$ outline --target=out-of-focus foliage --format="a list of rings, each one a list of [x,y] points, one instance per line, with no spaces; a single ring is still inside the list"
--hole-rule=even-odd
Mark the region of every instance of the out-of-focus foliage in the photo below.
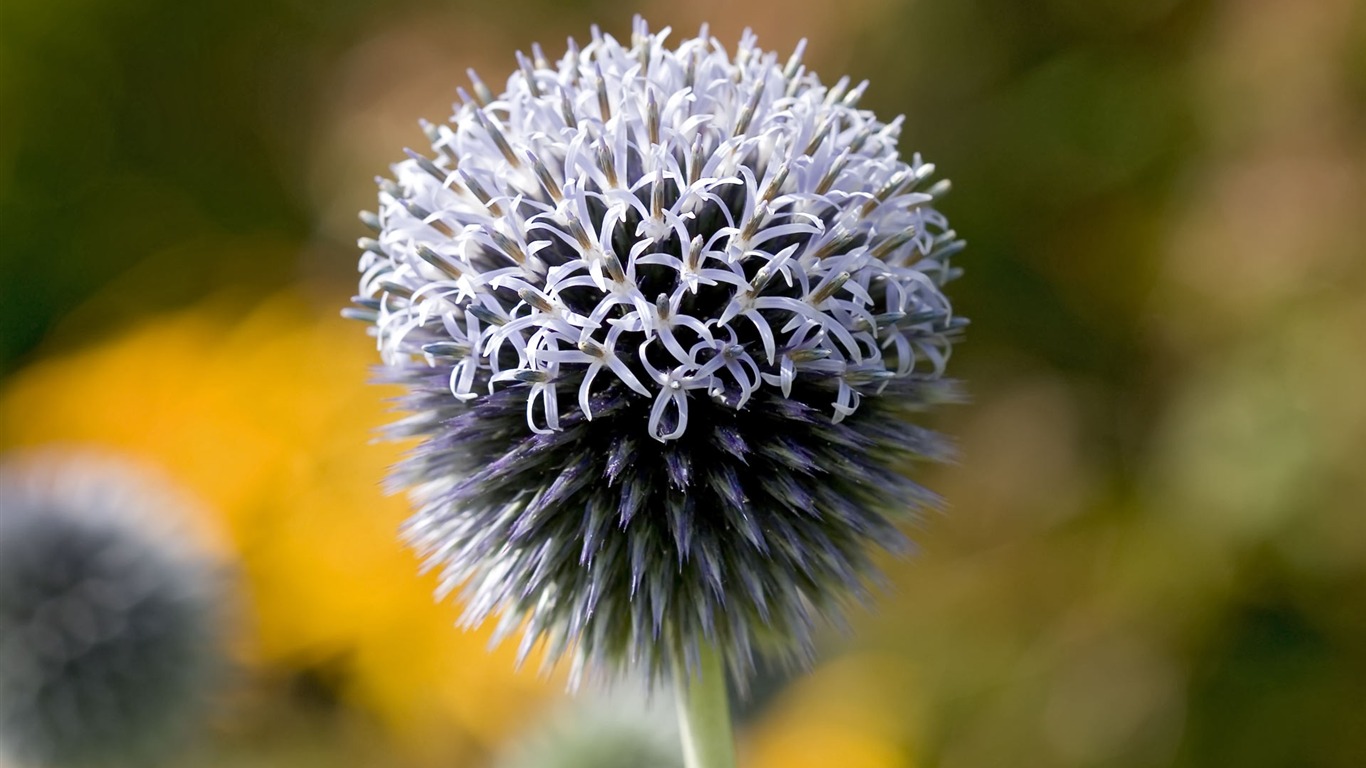
[[[924,151],[956,185],[944,208],[969,243],[954,303],[975,322],[951,369],[968,382],[974,403],[945,416],[945,431],[961,436],[961,465],[925,478],[953,507],[916,534],[922,553],[888,565],[893,586],[847,635],[828,635],[825,663],[788,683],[761,680],[741,730],[746,766],[1360,766],[1366,759],[1366,357],[1366,8],[1352,0],[1272,3],[1255,0],[895,0],[560,4],[219,2],[11,0],[0,14],[0,371],[0,448],[62,440],[92,441],[161,464],[217,511],[248,584],[244,693],[190,765],[485,765],[561,686],[511,674],[507,650],[486,656],[482,635],[460,635],[393,535],[407,508],[378,487],[398,448],[367,443],[384,414],[381,389],[363,384],[374,351],[359,329],[332,318],[353,289],[355,211],[375,200],[369,179],[395,158],[390,148],[421,142],[416,117],[444,118],[467,65],[496,82],[515,66],[510,52],[539,39],[552,56],[595,20],[624,35],[633,10],[690,32],[705,19],[725,41],[752,24],[764,46],[784,51],[808,35],[813,69],[872,80],[865,104],[883,114],[906,113],[903,147]]]

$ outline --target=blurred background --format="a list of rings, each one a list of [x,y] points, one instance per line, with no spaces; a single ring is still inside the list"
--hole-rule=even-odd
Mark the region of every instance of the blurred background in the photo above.
[[[513,672],[511,648],[486,653],[487,634],[453,629],[459,606],[439,603],[394,534],[407,509],[379,485],[402,446],[370,443],[393,393],[365,383],[376,354],[362,327],[337,317],[354,290],[358,209],[374,207],[373,177],[423,140],[416,119],[444,120],[470,65],[495,84],[515,68],[513,52],[539,40],[555,58],[594,21],[621,39],[635,11],[686,36],[704,21],[730,46],[747,25],[782,55],[809,36],[808,62],[828,83],[845,73],[873,81],[863,106],[906,118],[902,150],[923,152],[955,185],[943,208],[969,245],[952,298],[973,324],[951,367],[974,401],[933,418],[960,442],[961,463],[922,476],[952,507],[918,531],[916,557],[886,561],[892,588],[843,635],[831,633],[811,675],[769,681],[741,712],[742,765],[760,768],[803,766],[1363,766],[1366,750],[1366,5],[1352,0],[813,0],[574,2],[3,0],[0,36],[0,450],[57,445],[96,447],[157,467],[195,497],[229,557],[240,604],[227,638],[234,670],[208,725],[179,758],[181,766],[497,766],[567,707],[562,679]]]

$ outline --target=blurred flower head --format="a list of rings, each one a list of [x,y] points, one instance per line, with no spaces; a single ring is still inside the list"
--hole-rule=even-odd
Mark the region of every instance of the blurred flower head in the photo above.
[[[209,558],[173,519],[186,512],[184,500],[139,466],[91,454],[53,451],[6,457],[0,464],[0,625],[0,752],[27,766],[144,765],[178,742],[203,706],[222,661],[218,639],[219,579]]]
[[[474,751],[504,739],[537,703],[561,686],[512,669],[516,648],[501,649],[490,661],[487,632],[451,632],[458,610],[430,599],[436,578],[412,579],[417,559],[392,536],[409,511],[403,500],[385,497],[374,478],[402,454],[398,444],[355,450],[385,417],[385,406],[363,379],[373,354],[353,326],[330,312],[318,314],[296,293],[284,292],[251,306],[220,296],[183,311],[155,316],[77,351],[49,357],[9,380],[0,394],[0,440],[5,448],[93,443],[163,468],[199,501],[210,543],[240,570],[241,613],[230,616],[229,635],[232,656],[262,680],[327,668],[337,696],[384,726],[404,753],[458,765]]]
[[[638,688],[620,684],[607,695],[590,695],[577,698],[550,713],[543,723],[524,732],[510,751],[496,763],[501,768],[682,768],[683,762],[678,745],[677,723],[670,706],[662,704],[660,699],[647,696]]]
[[[934,166],[897,156],[898,120],[887,124],[857,106],[865,85],[822,85],[797,52],[785,62],[744,36],[733,56],[705,32],[671,47],[638,20],[629,45],[597,32],[553,65],[536,46],[497,95],[476,78],[447,125],[426,125],[432,156],[412,152],[381,182],[379,213],[361,216],[378,234],[362,240],[361,287],[352,316],[371,322],[391,378],[408,386],[406,418],[393,431],[426,439],[395,474],[420,507],[408,531],[452,589],[464,584],[471,623],[501,613],[501,631],[525,627],[523,652],[544,639],[552,660],[569,651],[576,663],[661,670],[670,658],[693,663],[702,643],[716,643],[738,671],[749,667],[756,649],[793,657],[808,654],[815,623],[861,592],[870,547],[899,541],[891,516],[933,500],[899,471],[905,458],[942,456],[937,436],[904,423],[898,412],[928,405],[947,393],[940,377],[960,323],[940,287],[956,275],[948,260],[963,245],[932,205],[947,184],[925,186]]]

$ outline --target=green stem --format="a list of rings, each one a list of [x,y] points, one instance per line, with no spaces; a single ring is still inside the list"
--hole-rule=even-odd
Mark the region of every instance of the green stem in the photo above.
[[[725,670],[720,656],[714,648],[708,645],[701,649],[699,667],[689,676],[681,660],[676,659],[674,665],[677,705],[684,758],[685,768],[736,768],[735,750],[729,711]]]

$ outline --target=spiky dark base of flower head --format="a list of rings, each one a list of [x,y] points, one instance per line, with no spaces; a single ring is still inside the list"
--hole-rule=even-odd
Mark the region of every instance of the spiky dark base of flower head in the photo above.
[[[924,505],[928,495],[898,474],[907,457],[941,455],[936,440],[898,419],[897,411],[930,403],[960,326],[940,288],[958,273],[949,260],[963,245],[932,205],[948,185],[928,183],[934,166],[897,155],[898,121],[884,123],[857,105],[864,86],[824,85],[801,65],[800,51],[784,64],[746,35],[733,57],[705,33],[670,48],[638,22],[629,47],[599,33],[553,66],[536,47],[500,95],[477,82],[448,125],[425,125],[435,158],[412,152],[381,185],[379,214],[361,217],[378,233],[361,241],[361,292],[351,316],[370,322],[389,372],[413,390],[402,431],[426,440],[398,475],[421,505],[410,533],[453,587],[465,583],[472,621],[502,612],[506,629],[529,621],[528,642],[544,636],[553,657],[573,646],[576,660],[640,665],[659,673],[669,656],[694,657],[702,643],[714,643],[737,670],[747,666],[755,649],[799,655],[810,647],[813,625],[860,591],[870,549],[899,538],[888,517]]]
[[[504,632],[528,622],[522,646],[524,654],[538,638],[547,640],[550,660],[571,649],[577,664],[592,662],[601,669],[626,663],[662,675],[672,654],[695,660],[701,641],[716,644],[739,673],[750,669],[755,651],[805,662],[812,650],[813,631],[820,620],[838,620],[850,599],[862,596],[871,546],[897,548],[904,542],[895,518],[934,503],[934,496],[901,474],[910,458],[944,458],[945,448],[936,434],[905,424],[901,407],[930,404],[948,393],[935,381],[902,384],[899,398],[874,401],[838,424],[815,406],[830,394],[819,387],[801,388],[790,398],[764,394],[742,411],[702,402],[687,436],[661,445],[638,429],[651,404],[618,385],[595,396],[593,421],[571,412],[557,433],[534,433],[525,424],[526,392],[505,388],[467,405],[451,400],[442,372],[408,374],[409,407],[431,418],[431,438],[397,470],[396,481],[413,487],[421,509],[408,526],[413,541],[444,569],[447,589],[463,585],[471,624],[502,611]]]
[[[173,499],[130,469],[104,459],[65,459],[55,455],[0,463],[0,674],[0,755],[8,755],[23,765],[52,766],[147,765],[177,741],[202,705],[216,663],[212,579],[187,542],[166,537],[160,507]]]

